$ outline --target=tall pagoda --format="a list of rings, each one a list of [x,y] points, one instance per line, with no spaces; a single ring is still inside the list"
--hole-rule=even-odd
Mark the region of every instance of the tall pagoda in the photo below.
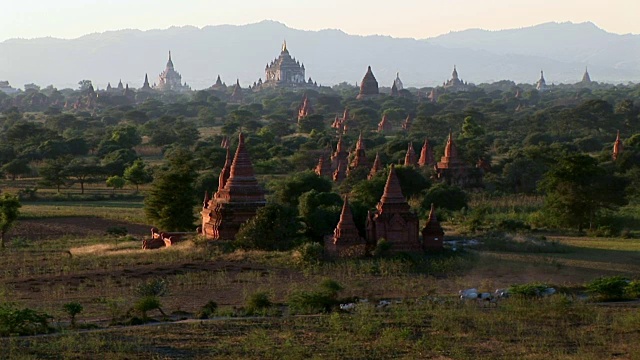
[[[359,100],[363,99],[367,99],[379,96],[379,88],[378,83],[372,71],[371,66],[368,66],[368,69],[360,85],[360,89],[359,93],[356,98]]]

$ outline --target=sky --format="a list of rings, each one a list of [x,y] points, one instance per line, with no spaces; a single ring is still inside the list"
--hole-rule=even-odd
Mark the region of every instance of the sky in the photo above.
[[[12,38],[35,38],[40,37],[75,38],[91,33],[123,29],[162,29],[174,26],[191,25],[201,27],[208,25],[232,24],[239,25],[258,22],[266,19],[279,21],[293,28],[306,30],[339,29],[353,35],[387,35],[395,37],[427,38],[454,31],[476,28],[495,30],[525,27],[552,21],[560,22],[569,21],[576,23],[590,21],[607,31],[620,34],[640,34],[640,22],[636,19],[640,11],[640,1],[636,0],[391,0],[107,0],[3,0],[4,4],[0,13],[0,41]]]

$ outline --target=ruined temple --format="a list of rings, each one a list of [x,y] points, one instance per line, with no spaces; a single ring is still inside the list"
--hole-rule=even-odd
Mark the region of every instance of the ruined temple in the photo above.
[[[367,240],[370,245],[376,244],[378,240],[385,239],[391,246],[391,252],[413,252],[422,251],[422,245],[419,239],[418,230],[418,218],[411,210],[405,198],[402,193],[399,180],[396,174],[393,164],[390,169],[384,192],[375,210],[368,213],[366,222]]]
[[[342,136],[340,136],[337,143],[335,152],[331,155],[331,161],[332,169],[335,170],[338,168],[338,163],[342,163],[346,166],[348,163],[348,157],[349,155],[344,146]]]
[[[425,224],[421,231],[423,247],[425,251],[440,251],[443,249],[444,235],[444,231],[440,225],[437,219],[435,212],[435,208],[432,203],[429,215]]]
[[[376,153],[376,157],[375,158],[369,174],[368,177],[369,180],[373,178],[378,172],[382,170],[382,166],[381,161],[379,155],[379,153]]]
[[[366,250],[366,242],[360,235],[353,219],[347,196],[345,196],[343,205],[339,221],[334,231],[333,235],[329,235],[325,237],[325,250],[329,255],[339,257],[346,257],[361,256],[365,254]]]
[[[360,167],[364,167],[368,166],[368,162],[366,157],[365,148],[364,142],[362,137],[362,133],[360,133],[358,140],[355,147],[353,159],[351,163],[350,168],[354,169]]]
[[[239,79],[237,79],[237,81],[235,85],[232,93],[229,99],[229,103],[237,104],[241,104],[243,101],[243,94],[242,89],[239,83]]]
[[[371,66],[369,66],[367,72],[364,77],[360,85],[360,89],[359,93],[356,98],[359,100],[364,99],[374,98],[379,96],[379,90],[378,83],[376,79],[371,70]]]
[[[432,149],[431,148],[429,144],[428,139],[425,139],[425,140],[422,147],[419,160],[418,159],[418,164],[420,167],[431,166],[435,165],[435,160]]]
[[[264,191],[256,180],[250,158],[245,146],[244,136],[241,132],[233,160],[228,168],[228,178],[226,174],[229,157],[220,175],[218,191],[214,195],[203,207],[201,212],[202,220],[202,235],[208,239],[217,240],[233,240],[242,224],[254,217],[258,209],[266,204]]]
[[[336,169],[334,170],[332,178],[334,182],[339,183],[345,180],[347,176],[347,165],[346,161],[345,161],[339,160],[341,161],[338,161]]]
[[[387,114],[384,114],[381,121],[378,124],[377,131],[381,133],[384,132],[390,132],[392,129],[392,125],[388,118]]]
[[[391,89],[390,96],[399,96],[399,92],[395,82],[392,85]]]
[[[414,167],[418,165],[418,158],[413,147],[412,141],[408,144],[408,148],[405,156],[404,163],[405,166],[409,166]]]
[[[319,158],[318,163],[314,170],[315,173],[319,176],[327,177],[332,178],[333,176],[333,170],[332,168],[330,159],[324,154],[322,154]]]

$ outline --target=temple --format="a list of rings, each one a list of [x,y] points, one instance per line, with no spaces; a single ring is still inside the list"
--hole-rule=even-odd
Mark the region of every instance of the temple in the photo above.
[[[345,195],[343,205],[339,221],[334,231],[333,235],[329,235],[325,237],[325,249],[329,255],[337,257],[350,257],[363,256],[366,251],[366,241],[360,236],[354,221],[348,201],[348,199]]]
[[[350,165],[350,169],[355,169],[359,167],[367,167],[368,163],[365,152],[365,147],[364,142],[362,137],[362,133],[360,133],[358,140],[355,147],[353,160]]]
[[[443,86],[446,91],[449,92],[459,92],[468,91],[469,87],[467,83],[464,82],[460,79],[455,64],[454,67],[452,74],[452,78],[445,82]]]
[[[470,167],[461,160],[458,154],[457,148],[453,140],[452,134],[450,131],[445,147],[444,154],[441,159],[441,161],[437,163],[436,168],[437,178],[451,184],[468,187],[474,187],[478,185],[481,180],[476,178],[471,174]]]
[[[212,90],[218,90],[218,91],[227,89],[226,88],[226,84],[222,82],[220,75],[217,75],[216,82],[209,88]]]
[[[356,98],[358,100],[374,98],[379,96],[379,88],[378,83],[376,79],[371,70],[371,66],[369,66],[367,72],[364,77],[360,85],[360,89],[359,93]]]
[[[612,158],[615,162],[619,157],[623,150],[623,144],[620,138],[620,133],[618,130],[617,133],[616,139],[614,143],[612,157]]]
[[[403,84],[399,77],[399,72],[397,72],[396,75],[396,79],[394,80],[394,84],[396,87],[398,91],[403,90],[404,89]]]
[[[425,251],[441,251],[443,248],[444,236],[444,232],[442,228],[439,223],[435,214],[435,208],[433,204],[431,204],[430,212],[424,227],[421,229],[422,241],[423,247]]]
[[[414,167],[418,165],[418,160],[417,156],[413,147],[413,145],[411,142],[408,144],[408,148],[405,157],[404,162],[404,166],[409,166]]]
[[[312,109],[308,98],[306,94],[305,94],[303,98],[302,104],[300,106],[298,110],[298,117],[297,119],[299,123],[302,118],[303,118],[308,116],[312,111]]]
[[[405,198],[402,193],[399,180],[396,174],[393,164],[390,169],[384,192],[375,210],[368,213],[366,223],[367,239],[370,245],[374,245],[381,239],[385,239],[391,246],[390,252],[415,252],[422,251],[422,245],[419,239],[418,232],[418,218],[411,210]]]
[[[423,167],[428,166],[428,167],[432,166],[436,164],[432,149],[431,148],[427,139],[426,138],[423,144],[418,162],[419,167]]]
[[[308,81],[305,81],[305,69],[304,64],[302,64],[294,58],[292,58],[288,50],[286,41],[284,41],[282,47],[279,57],[271,61],[265,68],[265,80],[263,83],[261,79],[255,84],[259,88],[272,88],[276,87],[295,88],[312,88],[317,86],[310,77]]]
[[[406,131],[409,131],[411,127],[412,123],[412,120],[411,115],[408,115],[404,121],[403,121],[402,125],[402,129]]]
[[[543,71],[541,69],[541,74],[540,78],[537,82],[536,84],[536,88],[539,92],[543,92],[549,90],[545,80]]]
[[[251,161],[245,146],[244,137],[242,132],[239,136],[239,142],[232,163],[228,167],[228,160],[219,177],[219,188],[212,198],[204,204],[201,214],[202,218],[202,234],[205,238],[215,240],[233,240],[242,224],[254,217],[258,209],[266,204],[264,191],[257,181],[255,177]]]
[[[381,121],[378,124],[377,131],[380,133],[386,132],[390,132],[392,129],[392,125],[388,118],[387,114],[384,114]]]
[[[376,157],[375,158],[369,174],[368,176],[368,180],[372,179],[376,174],[382,170],[382,165],[380,160],[379,153],[376,153]]]
[[[186,82],[183,86],[181,75],[174,69],[174,65],[172,61],[171,52],[169,52],[169,58],[167,62],[165,70],[159,75],[159,81],[155,89],[162,91],[171,91],[182,92],[191,90],[190,89]]]
[[[145,77],[143,85],[139,90],[140,91],[148,92],[153,90],[152,89],[149,83],[148,76],[149,75],[145,74]]]
[[[229,99],[229,103],[236,104],[240,104],[242,103],[244,98],[243,94],[242,89],[239,83],[239,79],[237,79],[237,81],[235,85],[232,93]]]
[[[333,176],[333,170],[331,164],[331,162],[324,153],[319,158],[317,166],[315,167],[314,172],[319,176],[332,178]]]

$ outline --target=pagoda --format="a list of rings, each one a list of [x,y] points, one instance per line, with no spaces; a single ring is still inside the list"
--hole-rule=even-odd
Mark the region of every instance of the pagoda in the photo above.
[[[394,84],[396,87],[398,91],[403,90],[404,89],[403,84],[403,83],[399,77],[399,72],[397,72],[396,75],[396,79],[394,80]]]
[[[390,132],[392,129],[392,125],[388,118],[387,114],[384,114],[381,121],[378,124],[377,130],[379,133],[386,132]]]
[[[392,84],[390,96],[396,97],[399,96],[399,92],[396,84],[394,80],[394,83]]]
[[[438,162],[436,166],[437,178],[445,180],[449,183],[455,183],[463,185],[469,182],[469,170],[467,165],[459,159],[457,148],[453,141],[452,133],[450,131],[449,134],[443,155],[440,162]]]
[[[220,75],[217,75],[217,77],[216,82],[212,85],[210,89],[213,90],[224,90],[226,89],[226,85],[222,82]]]
[[[414,149],[411,141],[408,145],[408,148],[405,157],[404,162],[404,166],[409,166],[414,167],[418,165],[418,159]]]
[[[621,132],[617,131],[617,135],[613,148],[612,158],[615,162],[618,159],[623,150],[623,144],[620,138],[620,133]]]
[[[539,92],[543,92],[549,90],[545,80],[543,71],[541,70],[540,74],[541,74],[540,78],[537,82],[536,84],[536,88]]]
[[[333,153],[331,157],[331,161],[332,169],[335,169],[334,170],[338,168],[338,164],[341,162],[345,164],[345,167],[348,163],[348,157],[349,155],[344,146],[342,136],[340,136],[337,143],[335,152]]]
[[[427,139],[425,139],[425,140],[422,147],[419,160],[418,159],[418,164],[420,167],[431,166],[435,164],[435,160],[432,149],[431,148]]]
[[[254,217],[258,209],[266,205],[264,191],[257,181],[255,177],[251,161],[245,146],[244,137],[240,132],[238,145],[232,163],[228,168],[228,178],[226,174],[229,157],[227,163],[220,174],[218,191],[214,195],[203,207],[201,214],[202,218],[202,234],[205,238],[215,240],[233,240],[242,224]]]
[[[362,133],[360,133],[358,140],[355,147],[354,156],[350,167],[353,169],[360,167],[365,167],[369,165],[366,158],[364,140],[363,142]]]
[[[265,80],[264,82],[260,79],[257,84],[259,88],[279,87],[292,88],[313,88],[317,86],[310,77],[306,82],[305,79],[305,66],[290,55],[286,41],[284,41],[282,47],[279,57],[267,64],[265,68]]]
[[[391,246],[391,252],[415,252],[422,251],[422,246],[419,240],[418,231],[418,218],[410,209],[410,207],[402,193],[399,180],[395,172],[395,168],[391,165],[388,178],[384,190],[384,192],[375,210],[368,213],[366,222],[367,238],[370,245],[376,244],[378,240],[385,239]]]
[[[409,131],[412,124],[411,114],[410,116],[409,114],[403,122],[402,125],[402,129],[406,131]]]
[[[376,153],[376,157],[375,158],[371,169],[367,179],[369,180],[373,178],[378,172],[382,170],[382,165],[380,160],[379,153]]]
[[[467,91],[469,87],[468,86],[465,82],[460,79],[455,64],[454,67],[452,74],[452,78],[447,81],[443,86],[447,92],[456,92]]]
[[[376,79],[371,70],[371,66],[368,66],[368,69],[360,85],[360,89],[359,93],[356,98],[359,100],[373,98],[379,96],[379,90],[378,83]]]
[[[333,172],[330,160],[329,160],[325,154],[322,154],[319,158],[318,163],[314,170],[315,173],[319,176],[332,178],[333,176]]]
[[[441,251],[443,248],[444,236],[444,232],[442,228],[439,223],[435,214],[435,208],[432,203],[430,211],[427,221],[421,231],[423,247],[425,251]]]
[[[180,74],[175,70],[174,65],[172,61],[171,53],[169,50],[169,58],[166,65],[165,69],[159,76],[159,82],[155,89],[162,91],[176,91],[180,92],[189,91],[190,89],[186,84],[182,85],[182,78]]]
[[[148,76],[146,73],[145,76],[144,82],[142,88],[141,87],[139,91],[143,91],[147,92],[152,91],[152,89],[149,83]]]
[[[239,79],[237,79],[237,81],[234,87],[232,94],[229,99],[229,103],[240,104],[243,102],[243,97],[242,88],[241,88],[239,83]]]
[[[352,213],[349,205],[347,196],[345,196],[340,218],[332,236],[330,235],[325,237],[325,249],[329,255],[336,257],[352,257],[364,255],[366,250],[366,242],[360,235],[353,219]]]
[[[337,167],[333,173],[333,174],[332,178],[334,182],[339,183],[345,180],[347,176],[347,169],[346,162],[344,161],[338,161],[337,166]]]
[[[308,116],[311,112],[312,111],[309,100],[306,94],[305,94],[301,105],[298,110],[298,123],[303,118]]]

